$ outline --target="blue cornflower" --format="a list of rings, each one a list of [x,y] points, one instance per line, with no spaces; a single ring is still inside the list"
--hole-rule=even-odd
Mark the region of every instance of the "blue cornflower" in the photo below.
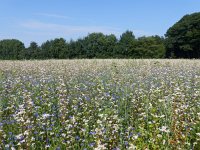
[[[35,115],[34,116],[37,118],[39,116],[37,112],[33,114]]]
[[[125,146],[128,146],[129,143],[126,141],[124,142]]]
[[[49,131],[51,131],[53,129],[50,127],[46,129]]]
[[[76,136],[75,139],[78,140],[81,138],[78,136]]]
[[[96,142],[93,142],[89,143],[90,148],[91,147],[94,147],[95,143]]]
[[[97,133],[94,131],[95,132],[91,131],[88,133],[91,135],[95,135]]]
[[[61,150],[61,148],[59,146],[55,149],[57,150]]]

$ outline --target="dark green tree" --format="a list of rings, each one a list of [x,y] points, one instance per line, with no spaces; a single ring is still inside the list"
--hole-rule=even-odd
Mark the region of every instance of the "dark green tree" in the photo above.
[[[68,45],[64,39],[62,38],[57,38],[53,40],[48,40],[44,43],[41,46],[41,54],[46,60],[46,58],[53,59],[57,59],[62,58],[60,59],[68,58]]]
[[[53,58],[60,59],[58,58],[64,59],[62,58],[66,58],[68,50],[67,44],[65,40],[66,39],[61,38],[57,38],[53,40],[52,45],[50,52],[52,54]]]
[[[103,58],[115,58],[115,51],[117,44],[118,41],[115,35],[113,34],[109,35],[108,35],[105,37],[104,46]]]
[[[120,39],[117,46],[116,50],[116,54],[117,58],[132,58],[133,56],[133,52],[135,48],[136,40],[134,35],[132,31],[127,30],[127,31],[123,33],[120,37]]]
[[[160,37],[156,35],[157,36],[153,36],[145,37],[145,36],[138,38],[137,45],[135,48],[134,52],[133,55],[134,53],[134,58],[164,58],[165,54],[164,39],[165,38]]]
[[[102,33],[91,33],[93,34],[89,34],[88,36],[83,39],[84,43],[83,48],[85,50],[82,50],[86,53],[86,57],[89,58],[103,58],[105,57],[105,53],[103,53],[107,51],[106,38],[106,36]]]
[[[49,59],[53,57],[49,54],[49,50],[52,49],[52,41],[47,40],[46,42],[42,43],[41,48],[41,58],[44,59]]]
[[[7,39],[5,40],[1,40],[0,43],[0,59],[12,59],[16,60],[17,59],[23,59],[25,55],[25,48],[24,44],[20,41],[16,39]]]
[[[68,55],[67,55],[69,59],[80,58],[82,58],[81,51],[83,51],[82,42],[81,43],[82,39],[80,39],[76,41],[75,41],[71,39],[69,43],[69,46]],[[85,52],[84,53],[85,55]]]
[[[28,59],[37,59],[41,58],[40,53],[41,55],[40,48],[36,42],[32,41],[30,44],[30,46],[26,49],[25,54],[25,58]]]
[[[176,23],[170,28],[168,30],[166,34],[165,33],[166,39],[165,45],[166,47],[166,57],[170,58],[200,58],[200,13],[194,13],[190,15],[186,15]]]

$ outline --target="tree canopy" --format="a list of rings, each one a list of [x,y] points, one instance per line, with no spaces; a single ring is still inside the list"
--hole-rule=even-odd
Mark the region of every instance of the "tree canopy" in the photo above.
[[[164,41],[162,37],[156,36],[144,37],[136,38],[132,31],[127,30],[121,35],[119,39],[113,34],[107,35],[102,34],[104,33],[92,33],[83,38],[81,38],[75,41],[72,40],[69,42],[62,38],[57,38],[52,40],[48,40],[40,46],[35,42],[31,42],[28,48],[25,48],[23,43],[18,40],[4,40],[0,41],[0,59],[63,59],[86,58],[118,58],[163,58],[164,54],[165,54]]]
[[[166,50],[166,57],[179,58],[200,58],[200,13],[194,13],[190,15],[186,15],[176,23],[170,28],[168,30],[165,36],[166,36],[166,42],[165,40]]]
[[[24,44],[20,41],[16,39],[4,39],[6,40],[1,40],[0,43],[0,59],[23,59],[24,57],[24,52],[25,48]]]

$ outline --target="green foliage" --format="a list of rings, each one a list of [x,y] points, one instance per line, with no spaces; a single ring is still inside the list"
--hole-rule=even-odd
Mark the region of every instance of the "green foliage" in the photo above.
[[[52,59],[51,58],[57,59],[62,58],[67,58],[68,54],[67,55],[68,50],[68,46],[66,42],[63,38],[56,38],[56,39],[48,41],[47,41],[41,45],[41,51],[43,58],[47,59],[46,58]]]
[[[23,43],[21,41],[14,39],[8,39],[0,41],[0,59],[22,59],[24,56],[24,52],[25,48]]]
[[[117,48],[117,52],[116,53],[118,58],[125,57],[123,58],[128,58],[132,57],[132,52],[133,52],[135,48],[136,40],[134,35],[132,31],[127,31],[121,35]]]
[[[157,36],[152,36],[148,37],[144,37],[138,38],[138,40],[136,48],[133,55],[138,57],[135,58],[164,58],[165,50],[165,48],[163,44],[164,42],[164,38]]]
[[[166,52],[166,57],[185,58],[199,58],[200,56],[200,13],[194,13],[190,15],[185,15],[181,20],[176,23],[170,28],[168,30],[166,34],[166,41],[165,43],[167,51]]]
[[[86,55],[84,56],[87,58],[108,58],[112,57],[114,51],[115,45],[117,42],[117,37],[116,39],[115,35],[105,35],[101,33],[94,33],[90,34],[82,40],[84,41],[83,50],[84,51]]]
[[[132,31],[125,31],[121,36],[119,41],[114,34],[109,35],[105,35],[102,33],[92,33],[85,37],[81,39],[75,41],[71,40],[68,44],[63,38],[57,38],[53,40],[48,40],[40,46],[35,42],[31,42],[29,47],[25,48],[23,43],[17,40],[4,40],[0,42],[0,59],[62,59],[85,58],[99,58],[103,59],[108,58],[163,58],[165,51],[164,44],[164,40],[162,37],[156,36],[147,37],[143,37],[136,39]],[[184,47],[187,48],[189,47]]]
[[[36,59],[40,58],[40,49],[37,43],[35,42],[31,42],[29,47],[25,50],[25,58],[28,59]]]

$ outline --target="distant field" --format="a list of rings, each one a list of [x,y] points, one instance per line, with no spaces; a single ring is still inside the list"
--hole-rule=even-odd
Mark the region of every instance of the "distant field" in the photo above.
[[[200,145],[200,60],[47,60],[45,61],[0,61],[0,149],[14,150],[23,149],[41,149],[58,150],[62,149],[89,150],[96,149],[100,150],[107,149],[117,150],[122,149],[156,150],[167,149],[199,149]]]

